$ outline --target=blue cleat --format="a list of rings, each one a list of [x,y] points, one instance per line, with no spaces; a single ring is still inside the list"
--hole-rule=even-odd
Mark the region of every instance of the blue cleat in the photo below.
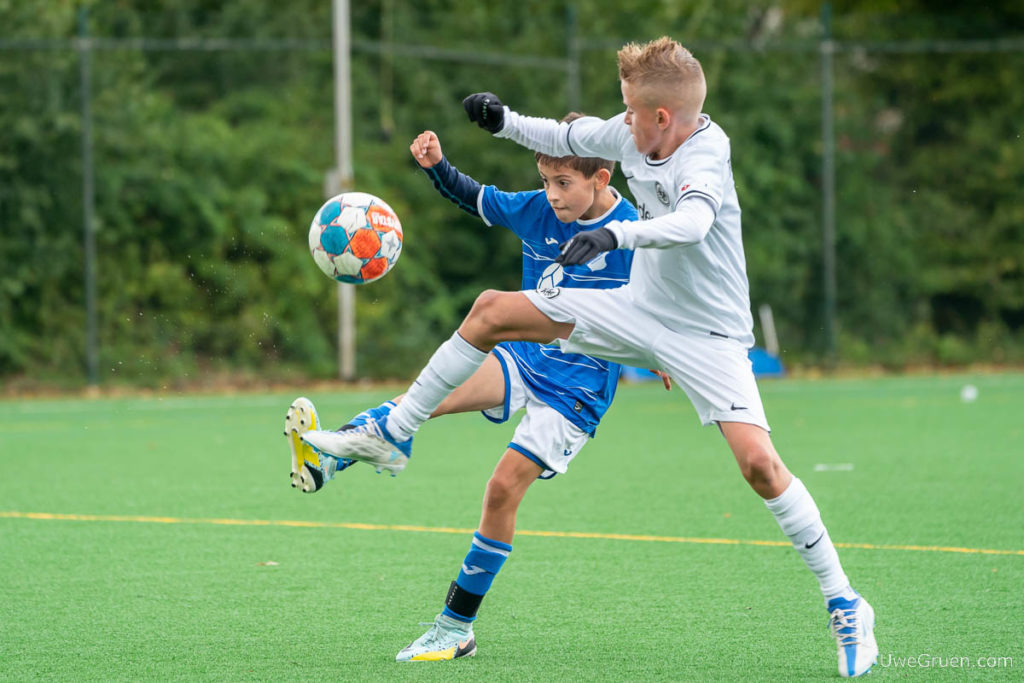
[[[875,621],[873,609],[869,603],[858,595],[853,601],[842,598],[834,598],[828,602],[827,609],[830,614],[830,629],[837,642],[839,674],[843,677],[856,677],[867,673],[877,660],[878,648],[873,632]]]

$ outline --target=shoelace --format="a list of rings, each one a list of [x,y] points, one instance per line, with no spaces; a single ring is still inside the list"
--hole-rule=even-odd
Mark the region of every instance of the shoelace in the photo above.
[[[362,424],[355,427],[350,431],[357,433],[373,436],[384,439],[383,433],[376,419],[370,418]]]
[[[455,639],[462,640],[469,634],[446,628],[436,620],[431,622],[419,622],[420,626],[430,626],[430,629],[413,644],[422,647],[429,648],[433,648],[442,643],[446,636],[454,635]]]
[[[830,615],[831,620],[830,624],[832,635],[837,638],[841,646],[847,646],[859,644],[859,624],[855,609],[844,610],[836,608]]]

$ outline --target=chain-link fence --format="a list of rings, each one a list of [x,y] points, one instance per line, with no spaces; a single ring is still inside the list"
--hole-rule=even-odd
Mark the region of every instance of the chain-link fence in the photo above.
[[[538,186],[530,153],[488,138],[462,120],[460,97],[477,90],[491,89],[522,113],[560,117],[569,108],[607,117],[621,110],[614,53],[627,40],[671,34],[701,58],[710,83],[706,110],[731,136],[754,305],[772,305],[784,355],[792,362],[906,365],[912,363],[1020,362],[1024,304],[1024,215],[1017,194],[1024,172],[1019,123],[1024,101],[1016,82],[1024,69],[1024,42],[1011,11],[1004,25],[950,26],[943,17],[878,18],[738,3],[720,10],[699,2],[686,13],[652,6],[646,29],[585,6],[512,5],[490,11],[458,3],[412,9],[386,1],[353,7],[352,102],[356,186],[388,198],[407,226],[407,250],[394,274],[358,292],[359,375],[381,377],[408,375],[455,325],[481,288],[518,288],[517,240],[499,231],[486,231],[438,199],[408,161],[407,143],[424,128],[436,129],[451,160],[479,180],[513,190]],[[334,293],[305,254],[305,227],[323,195],[323,174],[333,166],[333,83],[329,12],[322,2],[288,10],[253,1],[240,5],[259,14],[205,14],[199,2],[182,10],[93,6],[91,12],[5,10],[17,20],[0,40],[0,84],[8,99],[0,140],[2,246],[0,376],[165,382],[190,381],[213,372],[334,375]]]

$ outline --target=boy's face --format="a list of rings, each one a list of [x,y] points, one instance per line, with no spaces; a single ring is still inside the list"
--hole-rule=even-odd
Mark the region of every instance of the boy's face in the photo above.
[[[629,126],[637,150],[642,154],[648,155],[657,150],[662,138],[662,128],[659,124],[657,108],[646,105],[640,96],[639,87],[633,85],[627,81],[621,81],[621,89],[624,103],[626,107],[625,124]]]
[[[538,162],[538,169],[548,201],[560,221],[570,223],[578,219],[592,207],[597,195],[598,174],[588,179],[583,173],[567,166],[554,166]]]

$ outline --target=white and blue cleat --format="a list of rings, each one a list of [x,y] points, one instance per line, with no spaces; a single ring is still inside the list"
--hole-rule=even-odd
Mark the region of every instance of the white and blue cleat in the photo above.
[[[442,614],[438,615],[428,631],[397,654],[396,661],[443,661],[476,655],[476,645],[471,624],[455,620]]]
[[[874,633],[875,617],[873,609],[869,603],[858,595],[853,601],[842,598],[835,598],[829,601],[827,606],[830,616],[830,628],[832,635],[836,638],[838,654],[838,672],[843,677],[857,677],[869,672],[873,664],[877,661],[878,649]]]
[[[326,457],[365,462],[375,467],[378,472],[387,471],[394,477],[405,467],[411,454],[412,438],[402,441],[396,441],[387,430],[386,424],[388,415],[395,404],[389,401],[374,409],[362,412],[337,431],[310,430],[301,435],[302,441],[313,449],[322,458]]]

